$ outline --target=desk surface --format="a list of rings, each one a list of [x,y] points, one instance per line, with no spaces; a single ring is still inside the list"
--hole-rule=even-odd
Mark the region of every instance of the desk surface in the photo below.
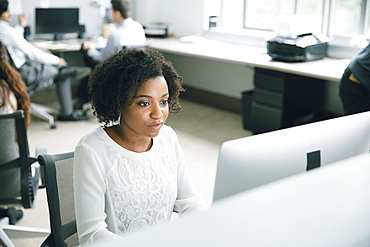
[[[183,42],[175,38],[159,39],[150,39],[150,47],[159,51],[188,56],[214,60],[223,62],[240,64],[253,67],[268,69],[330,81],[339,82],[343,72],[351,59],[338,59],[326,58],[312,61],[292,63],[286,62],[273,61],[264,48],[257,48],[202,39],[192,42]],[[37,41],[31,42],[37,47],[56,52],[71,52],[79,50],[83,41],[78,39],[58,41]]]
[[[161,225],[150,230],[131,235],[122,240],[121,246],[176,246],[180,247],[195,246],[264,246],[305,247],[320,246],[324,247],[339,246],[370,246],[370,156],[368,152],[342,161],[251,190],[220,201],[209,210],[205,212],[195,213],[176,220],[169,224]]]
[[[36,40],[32,42],[33,45],[41,49],[44,49],[52,51],[61,52],[79,51],[81,47],[83,40],[75,39],[72,40],[56,41]]]
[[[174,38],[168,38],[166,39],[153,39],[151,43],[151,47],[157,50],[170,53],[215,60],[231,63],[235,63],[253,67],[263,68],[315,78],[331,81],[339,82],[342,74],[350,61],[350,59],[336,59],[326,58],[319,60],[304,62],[290,63],[286,62],[272,61],[270,56],[266,53],[266,49],[256,48],[239,45],[230,44],[202,39],[192,42],[182,42],[178,39]]]
[[[88,41],[93,43],[99,47],[104,47],[106,44],[106,40],[102,39],[98,41],[94,41],[81,39],[68,39],[66,40],[57,41],[41,40],[35,40],[31,43],[35,46],[41,49],[45,49],[50,51],[53,52],[72,52],[79,51],[83,42]]]

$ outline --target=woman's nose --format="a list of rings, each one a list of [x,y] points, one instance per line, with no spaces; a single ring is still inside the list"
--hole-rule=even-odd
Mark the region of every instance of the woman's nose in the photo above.
[[[151,117],[157,119],[162,117],[163,116],[162,107],[159,105],[152,105]]]

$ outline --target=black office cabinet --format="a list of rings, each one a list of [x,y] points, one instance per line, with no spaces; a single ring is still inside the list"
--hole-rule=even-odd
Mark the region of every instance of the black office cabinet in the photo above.
[[[320,111],[323,107],[325,91],[325,81],[317,79],[280,72],[264,69],[256,68],[254,79],[255,88],[252,93],[243,92],[243,98],[249,97],[248,100],[244,100],[243,104],[251,104],[243,107],[249,111],[244,110],[244,127],[253,131],[255,134],[279,129],[289,127],[296,125],[295,118],[314,111]]]

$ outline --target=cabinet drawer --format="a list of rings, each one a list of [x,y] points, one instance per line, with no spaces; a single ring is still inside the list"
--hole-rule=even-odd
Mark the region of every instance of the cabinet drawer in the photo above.
[[[267,72],[257,71],[255,74],[254,81],[255,87],[259,87],[273,90],[283,92],[284,90],[284,85],[285,79],[284,74],[271,72]]]
[[[283,93],[275,91],[268,90],[260,88],[255,88],[253,92],[253,101],[260,103],[266,104],[272,106],[279,107],[283,107],[283,97],[284,99]]]
[[[251,114],[252,124],[252,130],[255,134],[280,129],[282,124],[282,109],[254,102],[252,104]]]

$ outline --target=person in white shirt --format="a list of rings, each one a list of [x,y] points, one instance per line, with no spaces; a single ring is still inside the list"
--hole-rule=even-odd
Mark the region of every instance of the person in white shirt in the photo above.
[[[94,61],[95,65],[100,62],[104,60],[113,54],[120,51],[123,46],[140,45],[145,44],[146,40],[145,33],[142,25],[138,22],[133,20],[130,16],[130,2],[126,0],[111,0],[111,15],[112,19],[117,25],[115,29],[108,37],[106,46],[103,48],[98,50],[94,44],[90,42],[84,42],[83,47],[89,57]]]
[[[85,64],[93,68],[100,62],[121,50],[125,46],[134,46],[146,44],[146,38],[143,26],[138,22],[133,20],[130,16],[130,2],[126,0],[111,0],[111,18],[117,25],[116,27],[108,37],[106,46],[99,50],[94,43],[88,42],[83,43],[81,51],[85,61]],[[81,83],[77,93],[80,101],[74,107],[78,109],[82,107],[84,103],[88,102],[88,96],[86,90],[88,80],[84,79]]]
[[[14,27],[10,26],[9,22],[11,15],[7,5],[9,5],[8,0],[0,0],[0,39],[7,48],[15,66],[22,76],[23,80],[30,88],[34,86],[40,81],[47,81],[51,79],[55,79],[57,88],[57,92],[60,106],[60,114],[57,118],[61,121],[73,121],[86,120],[87,116],[79,116],[75,111],[74,113],[71,85],[71,80],[75,79],[79,80],[85,77],[90,73],[91,69],[87,67],[75,67],[67,66],[67,62],[62,58],[40,49],[34,46],[24,38],[24,28],[27,24],[27,18],[22,14],[18,16],[19,24]]]
[[[120,240],[129,233],[149,228],[161,222],[169,222],[174,209],[181,214],[197,210],[206,210],[207,206],[195,186],[189,174],[182,149],[178,142],[177,135],[171,127],[164,125],[169,114],[180,111],[179,94],[183,91],[182,80],[170,62],[166,61],[162,54],[151,49],[124,49],[96,66],[90,77],[89,92],[94,113],[103,125],[82,138],[75,148],[74,175],[74,191],[77,228],[80,245],[86,245]]]

